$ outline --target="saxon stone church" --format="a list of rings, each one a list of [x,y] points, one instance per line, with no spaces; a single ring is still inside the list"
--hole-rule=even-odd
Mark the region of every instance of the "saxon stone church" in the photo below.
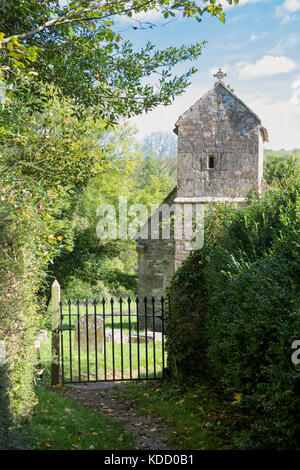
[[[171,207],[198,204],[206,205],[215,201],[243,203],[250,189],[261,190],[263,163],[263,143],[268,140],[268,135],[259,118],[251,109],[234,94],[230,87],[225,85],[223,80],[226,75],[220,70],[215,76],[217,80],[213,88],[203,96],[183,114],[177,120],[174,131],[178,138],[177,184],[162,203]],[[141,230],[137,241],[138,263],[138,287],[140,296],[158,297],[163,294],[173,274],[190,252],[191,248],[190,238],[184,236],[179,239],[174,236],[163,238],[160,233],[151,236],[151,217]]]

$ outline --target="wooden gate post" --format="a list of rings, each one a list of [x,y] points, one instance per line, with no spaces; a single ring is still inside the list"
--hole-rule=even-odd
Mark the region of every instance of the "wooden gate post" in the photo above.
[[[51,293],[52,309],[52,333],[51,356],[51,385],[55,385],[59,384],[59,334],[60,312],[60,286],[57,280],[55,280],[52,285]]]

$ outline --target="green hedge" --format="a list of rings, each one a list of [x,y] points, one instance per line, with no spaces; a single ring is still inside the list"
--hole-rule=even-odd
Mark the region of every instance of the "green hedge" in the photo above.
[[[252,197],[247,206],[234,212],[228,208],[221,213],[218,207],[213,209],[206,228],[206,241],[204,249],[191,255],[173,279],[170,294],[175,297],[170,313],[168,329],[177,339],[170,343],[169,361],[175,363],[182,376],[191,369],[202,374],[200,364],[206,364],[205,370],[228,392],[239,397],[239,406],[253,417],[251,431],[240,442],[240,447],[283,448],[300,448],[300,367],[291,362],[292,342],[300,337],[300,222],[299,218],[300,200],[299,179],[293,178],[282,186],[276,186],[262,198]],[[196,313],[195,305],[201,305],[202,330],[196,321],[194,330],[198,337],[192,342],[192,350],[185,351],[185,341],[180,341],[185,323],[191,312]],[[193,300],[189,305],[190,296]]]
[[[22,423],[29,415],[32,408],[36,401],[33,389],[33,371],[36,360],[36,351],[34,347],[36,326],[37,325],[35,293],[40,275],[37,269],[38,263],[31,251],[30,237],[28,235],[29,224],[31,219],[21,218],[11,210],[9,203],[5,204],[2,202],[0,209],[0,274],[1,278],[0,287],[0,340],[5,346],[5,364],[0,365],[0,449],[17,448],[20,444],[20,435],[19,431]],[[29,233],[33,233],[33,228],[31,225]]]
[[[185,376],[207,371],[208,364],[205,352],[208,344],[206,317],[208,309],[208,291],[204,271],[210,250],[216,245],[224,230],[225,222],[229,224],[235,213],[236,206],[225,204],[219,204],[209,208],[209,214],[206,218],[206,243],[202,250],[192,252],[187,261],[182,264],[173,277],[169,288],[170,300],[166,329],[168,356],[168,367],[180,382]]]
[[[200,256],[190,255],[189,262],[184,263],[178,270],[171,284],[170,293],[170,301],[168,306],[166,327],[167,347],[168,354],[167,359],[167,365],[172,374],[180,383],[185,377],[193,375],[205,370],[207,366],[207,362],[205,353],[207,346],[206,315],[207,307],[207,294],[204,283],[202,267],[205,260]],[[201,296],[199,291],[195,289],[195,286],[201,286]]]

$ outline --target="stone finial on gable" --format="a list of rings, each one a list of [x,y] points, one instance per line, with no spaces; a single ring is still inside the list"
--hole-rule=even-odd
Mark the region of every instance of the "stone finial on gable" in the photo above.
[[[218,79],[218,83],[217,81],[216,84],[220,83],[227,75],[227,74],[223,72],[221,68],[219,68],[218,72],[215,74],[213,76]]]

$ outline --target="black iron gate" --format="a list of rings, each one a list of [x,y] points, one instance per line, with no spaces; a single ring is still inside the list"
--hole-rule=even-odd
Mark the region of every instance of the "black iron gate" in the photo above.
[[[165,303],[164,297],[157,299],[149,299],[145,297],[141,302],[139,298],[101,300],[101,302],[79,302],[72,304],[70,300],[67,304],[59,303],[60,314],[59,337],[60,346],[59,360],[60,376],[63,383],[74,383],[108,381],[118,381],[162,379],[164,375],[165,359],[165,339],[164,335]]]

